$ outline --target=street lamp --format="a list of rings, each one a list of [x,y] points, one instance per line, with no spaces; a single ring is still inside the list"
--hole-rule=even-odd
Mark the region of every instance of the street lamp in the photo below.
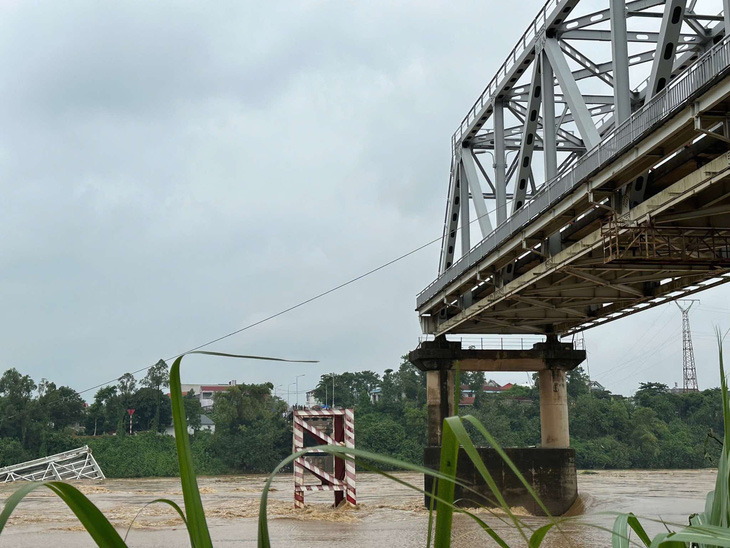
[[[290,406],[290,387],[296,384],[294,383],[290,383],[287,387],[287,405]]]
[[[332,379],[332,409],[334,409],[335,405],[335,372],[331,373]]]
[[[299,394],[298,385],[298,378],[305,376],[305,374],[300,374],[302,375],[297,375],[295,379],[296,385],[296,391],[297,395],[296,402],[297,408],[298,406],[298,398]]]

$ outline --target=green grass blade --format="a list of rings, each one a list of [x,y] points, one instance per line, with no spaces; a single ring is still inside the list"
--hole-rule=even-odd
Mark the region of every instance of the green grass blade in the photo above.
[[[159,498],[161,499],[156,499],[145,504],[138,511],[130,523],[125,533],[124,540],[125,542],[132,527],[134,522],[135,522],[144,509],[153,504],[159,503],[166,504],[172,507],[182,519],[187,529],[187,520],[182,510],[177,503],[169,499]],[[192,537],[191,540],[191,545],[194,546]]]
[[[434,541],[435,548],[448,548],[450,544],[453,516],[453,507],[455,492],[455,485],[459,444],[456,436],[447,419],[443,422],[442,433],[442,439],[440,459],[440,473],[450,478],[439,480],[437,492],[440,500],[445,502],[436,502],[436,519]]]
[[[679,532],[667,533],[663,533],[654,538],[649,548],[659,547],[666,548],[672,548],[679,547],[686,548],[687,545],[703,545],[730,548],[730,529],[723,527],[706,525],[697,527],[691,526],[686,528]]]
[[[458,512],[468,515],[494,540],[496,544],[502,548],[511,548],[490,526],[474,513],[461,509]]]
[[[487,430],[478,419],[470,415],[466,415],[460,419],[470,422],[474,426],[499,455],[520,481],[548,518],[552,518],[551,514],[532,487],[517,468],[497,441]]]
[[[548,532],[557,524],[554,523],[548,523],[534,531],[529,540],[528,544],[529,548],[539,548]]]
[[[184,405],[179,370],[183,356],[178,357],[174,362],[170,370],[170,386],[172,405],[173,421],[185,510],[187,514],[187,526],[190,536],[192,545],[196,548],[211,548],[212,544],[207,524],[194,470],[187,430],[187,422]],[[250,359],[294,363],[319,363],[315,360],[293,360],[273,357],[252,355],[242,355],[210,351],[195,350],[186,354],[197,354],[244,359]]]
[[[646,547],[651,546],[651,540],[636,516],[632,513],[627,513],[618,515],[614,523],[612,534],[612,548],[629,548],[630,542],[629,529],[633,530]]]
[[[722,342],[723,338],[721,332],[716,327],[722,401],[722,408],[724,424],[724,440],[718,467],[716,483],[710,509],[705,508],[705,515],[701,520],[712,525],[726,527],[730,526],[730,512],[727,504],[730,499],[730,465],[729,461],[730,441],[730,399],[728,395],[728,387],[724,367]]]
[[[198,350],[189,352],[185,355],[192,354],[197,354],[224,357],[259,360],[293,363],[319,363],[319,360],[310,360],[288,359],[273,357],[253,355],[242,355],[210,351],[204,351]]]
[[[673,534],[669,533],[659,533],[653,540],[649,548],[656,548],[660,547],[665,548],[687,548],[687,546],[684,542],[673,540],[669,537]]]
[[[76,488],[71,485],[55,481],[43,483],[30,483],[17,490],[8,498],[0,515],[0,533],[4,528],[10,516],[22,499],[32,491],[40,487],[45,487],[56,493],[73,512],[97,545],[112,548],[125,548],[126,544],[121,537],[101,511],[84,495]]]
[[[187,422],[179,373],[182,356],[175,360],[170,370],[170,389],[172,404],[173,423],[175,434],[175,441],[177,449],[180,475],[188,530],[192,545],[196,548],[212,548],[212,543],[206,520],[201,498],[194,469],[191,449],[187,429]]]
[[[426,547],[431,548],[433,539],[434,514],[434,510],[436,491],[439,482],[435,479],[433,480],[429,500],[429,514],[428,523],[427,542]]]

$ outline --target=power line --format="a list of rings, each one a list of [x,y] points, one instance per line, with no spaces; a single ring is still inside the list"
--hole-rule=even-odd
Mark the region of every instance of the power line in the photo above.
[[[329,289],[289,307],[243,327],[192,348],[167,359],[166,361],[172,361],[186,354],[196,351],[243,332],[290,312],[348,286],[358,281],[390,266],[418,252],[443,239],[442,235],[370,270]],[[114,383],[120,380],[120,376],[76,392],[80,395]],[[469,227],[483,217],[495,212],[497,207],[470,221]],[[146,371],[156,364],[151,364],[129,373],[135,375]],[[46,404],[51,405],[65,401],[69,397],[63,397]],[[13,418],[18,414],[0,418],[0,423]]]

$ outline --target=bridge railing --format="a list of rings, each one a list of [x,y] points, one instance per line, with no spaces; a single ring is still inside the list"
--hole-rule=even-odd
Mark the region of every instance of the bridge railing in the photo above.
[[[417,296],[417,307],[421,307],[445,287],[473,267],[506,240],[521,230],[604,166],[615,159],[648,133],[660,125],[715,81],[724,76],[730,66],[730,35],[709,50],[694,63],[681,73],[641,108],[635,112],[623,123],[609,133],[594,147],[578,160],[569,172],[542,185],[533,198],[501,224],[491,233],[458,260]]]
[[[548,0],[536,17],[523,34],[493,78],[468,112],[461,124],[452,137],[452,148],[456,148],[457,144],[461,142],[464,134],[472,122],[496,93],[501,82],[505,80],[509,71],[517,61],[518,57],[527,49],[528,45],[545,25],[549,11],[558,6],[558,0]]]
[[[448,336],[447,339],[452,342],[460,342],[462,349],[475,350],[530,350],[536,343],[544,343],[547,337],[540,335],[525,335],[523,336],[494,336],[474,337]],[[573,349],[585,349],[583,339],[572,338]],[[435,340],[429,336],[421,336],[418,343]],[[562,340],[563,343],[571,341]]]

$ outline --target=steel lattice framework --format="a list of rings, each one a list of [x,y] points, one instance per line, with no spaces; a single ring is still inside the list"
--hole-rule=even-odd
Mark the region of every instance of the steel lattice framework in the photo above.
[[[438,335],[448,333],[566,333],[578,331],[730,280],[730,179],[728,115],[730,108],[730,40],[725,39],[730,0],[548,0],[452,136],[451,168],[438,278],[416,298],[424,332]]]
[[[91,479],[96,480],[102,480],[106,478],[93,456],[91,450],[87,445],[83,447],[57,454],[0,468],[0,482],[5,483],[17,481],[47,481],[52,480],[61,481]]]
[[[698,300],[694,299],[689,299],[676,302],[682,314],[683,359],[683,392],[698,392],[698,387],[695,363],[689,319],[689,311],[692,306]]]

